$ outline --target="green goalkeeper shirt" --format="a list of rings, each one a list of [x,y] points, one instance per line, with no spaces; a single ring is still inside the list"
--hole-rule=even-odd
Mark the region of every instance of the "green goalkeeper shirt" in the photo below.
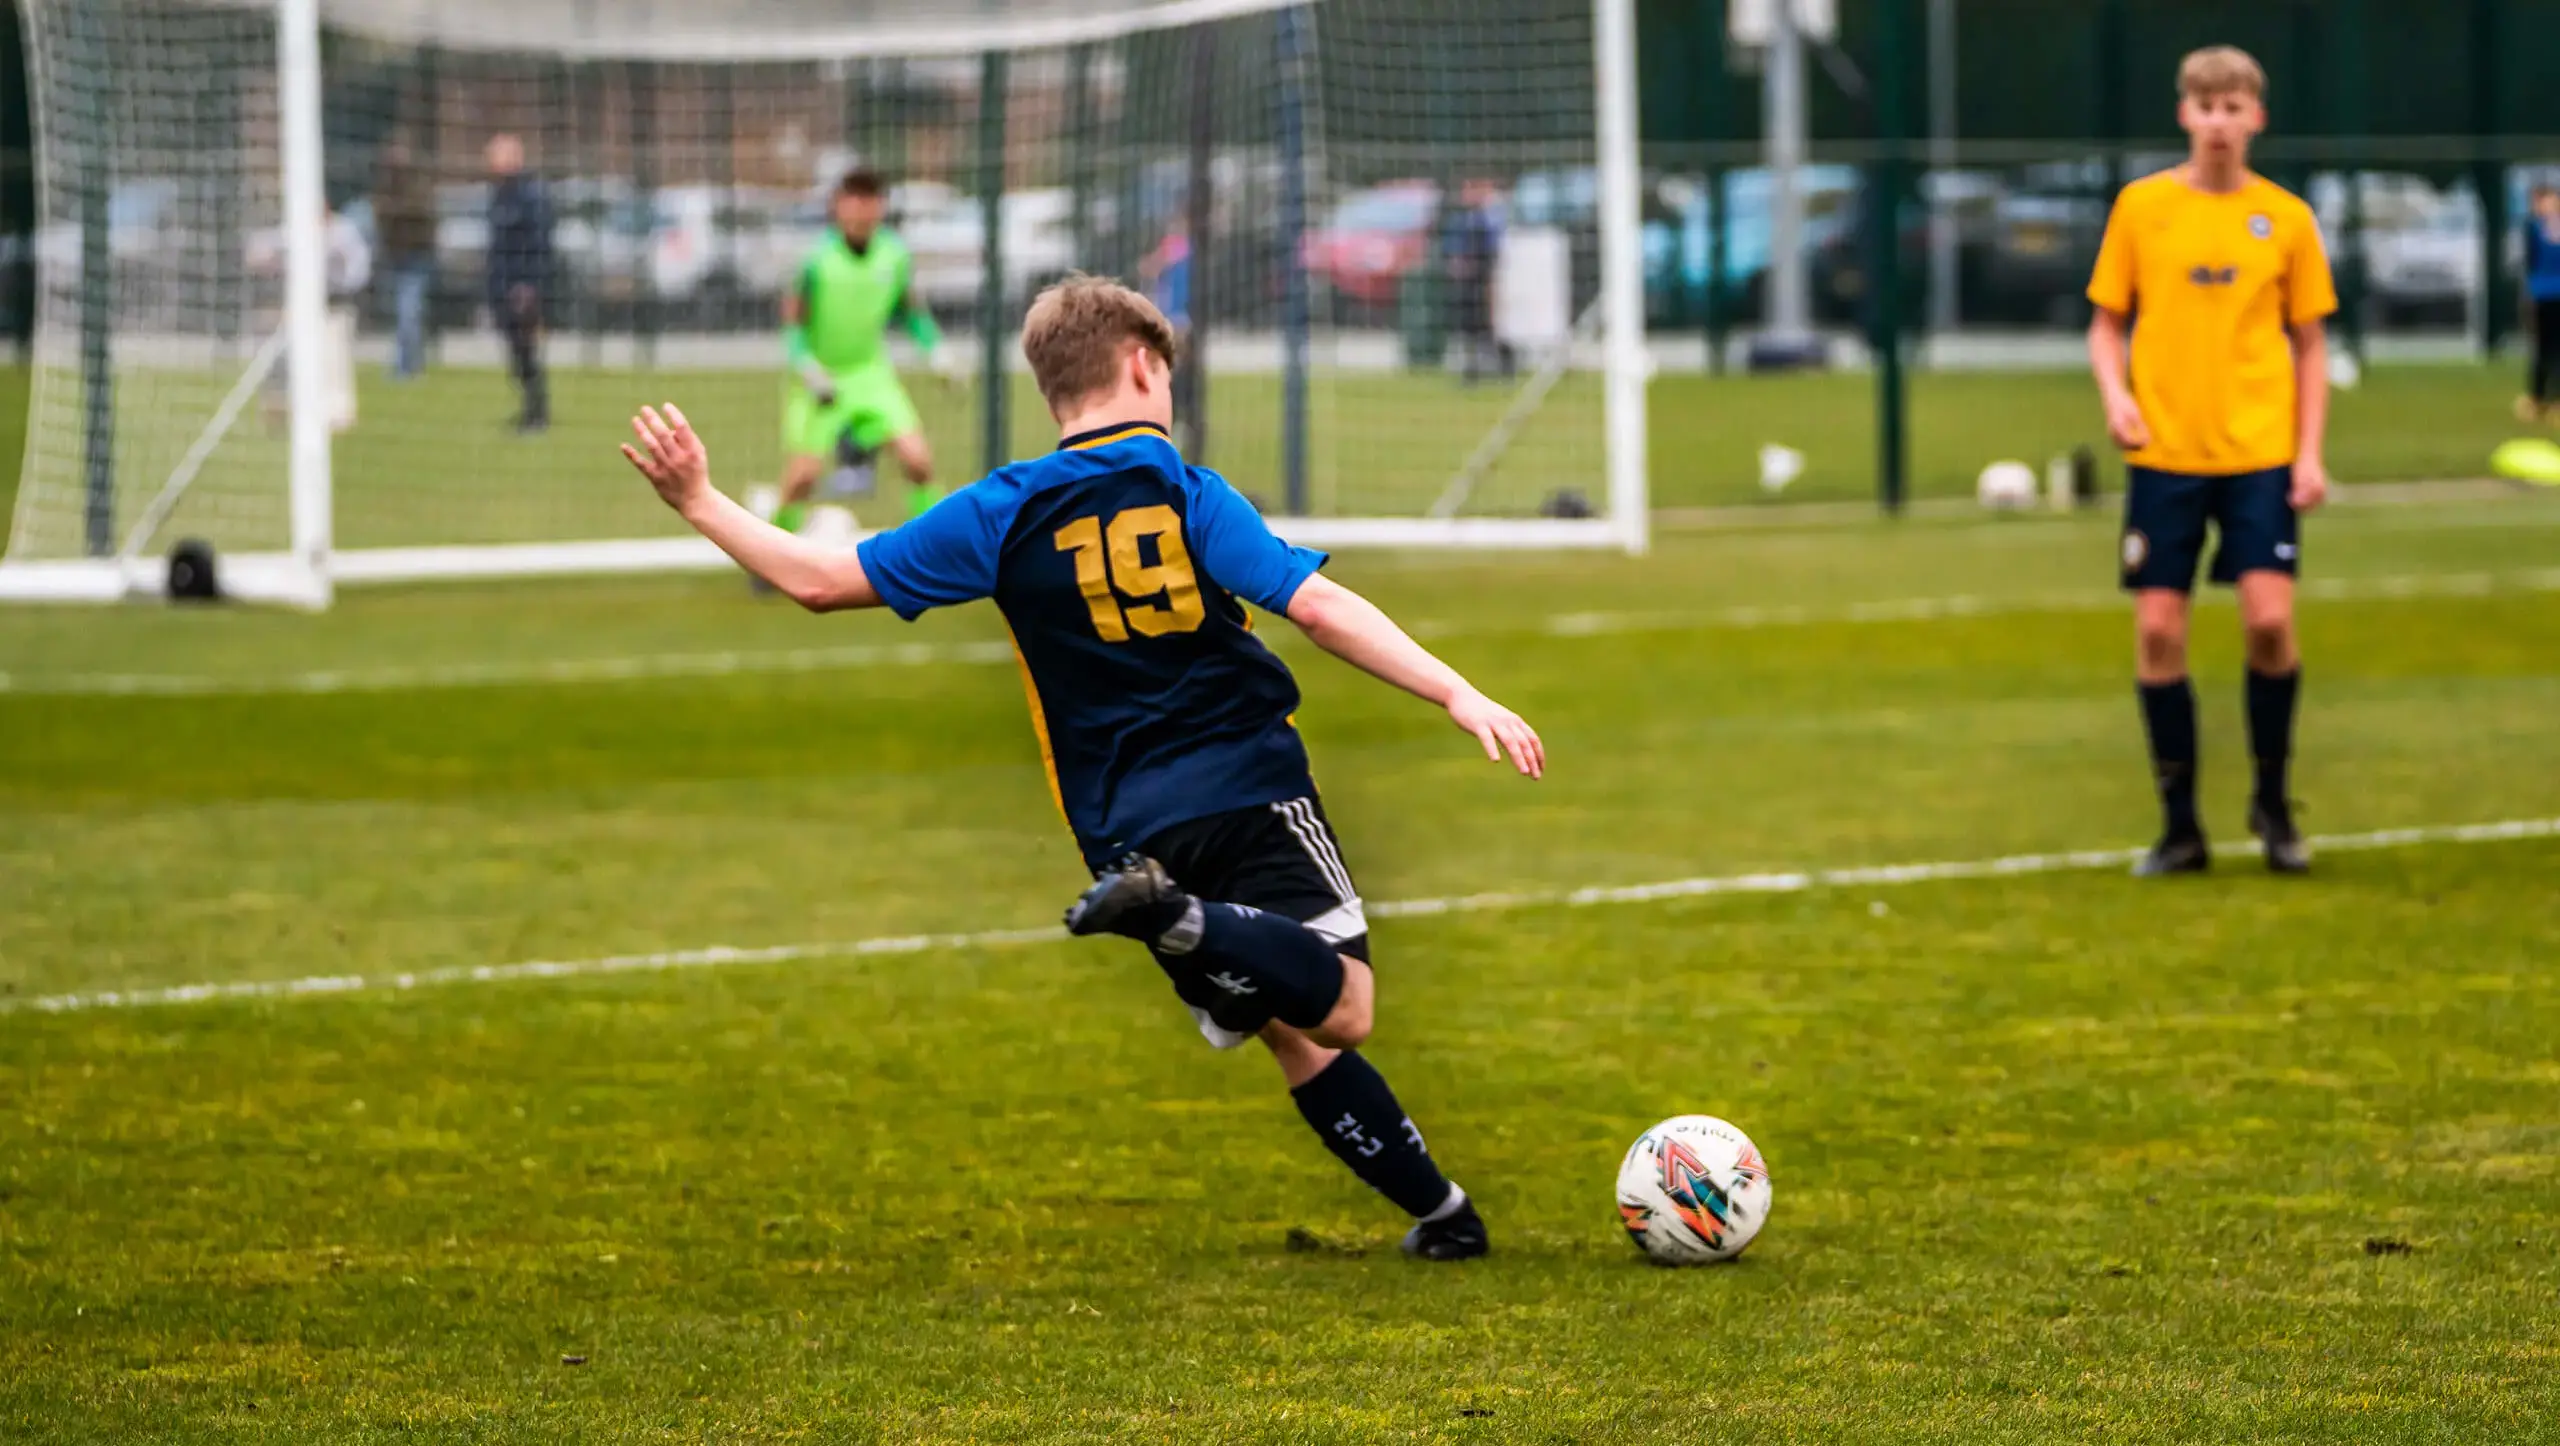
[[[785,333],[791,364],[813,359],[831,373],[846,374],[886,363],[886,329],[902,322],[920,347],[929,353],[939,344],[940,334],[929,312],[911,297],[912,257],[902,241],[883,229],[858,253],[840,232],[830,234],[804,262],[797,285],[802,322]]]

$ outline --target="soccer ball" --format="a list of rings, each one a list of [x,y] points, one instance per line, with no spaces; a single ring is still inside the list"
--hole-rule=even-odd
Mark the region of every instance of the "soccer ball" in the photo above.
[[[1719,1117],[1685,1114],[1663,1121],[1642,1134],[1625,1155],[1617,1179],[1617,1202],[1623,1226],[1637,1245],[1656,1263],[1668,1265],[1702,1264],[1734,1258],[1754,1239],[1768,1217],[1772,1195],[1769,1172],[1758,1150],[1742,1131]]]
[[[2005,460],[1992,463],[1979,474],[1977,485],[1977,499],[1983,507],[1994,510],[2017,510],[2033,506],[2037,496],[2037,480],[2034,471],[2023,461]]]

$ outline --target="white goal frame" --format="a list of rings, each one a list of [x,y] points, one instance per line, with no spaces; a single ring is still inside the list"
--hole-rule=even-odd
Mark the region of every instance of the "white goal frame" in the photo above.
[[[329,607],[339,585],[730,569],[735,565],[704,539],[691,537],[341,549],[333,547],[332,406],[328,350],[321,52],[322,0],[208,0],[246,10],[272,7],[278,23],[277,64],[285,280],[281,354],[287,366],[290,543],[284,551],[223,553],[217,568],[225,596],[316,609]],[[1272,528],[1291,542],[1322,548],[1593,549],[1643,553],[1650,543],[1646,392],[1652,366],[1644,333],[1635,0],[1592,0],[1597,208],[1602,282],[1598,302],[1606,513],[1590,518],[1419,516],[1273,517]],[[920,42],[914,34],[845,33],[819,42],[833,55],[964,53],[1110,39],[1134,29],[1198,23],[1276,8],[1292,0],[1176,0],[1134,16],[1126,11],[1094,18],[954,27]],[[0,557],[0,602],[113,602],[165,594],[167,562],[143,550],[157,540],[138,530],[115,555],[66,559]],[[643,37],[612,53],[649,57],[677,44],[696,59],[773,59],[773,43],[751,35],[706,51],[695,38]],[[47,183],[46,116],[36,116],[39,186]],[[159,514],[187,482],[174,476],[148,514]],[[789,57],[806,58],[811,37],[792,36]]]

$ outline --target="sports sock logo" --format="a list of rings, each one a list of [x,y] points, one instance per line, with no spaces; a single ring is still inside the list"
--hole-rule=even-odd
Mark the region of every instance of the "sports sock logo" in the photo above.
[[[1346,1112],[1332,1127],[1333,1133],[1364,1158],[1373,1157],[1385,1148],[1386,1140],[1364,1132],[1355,1115]]]

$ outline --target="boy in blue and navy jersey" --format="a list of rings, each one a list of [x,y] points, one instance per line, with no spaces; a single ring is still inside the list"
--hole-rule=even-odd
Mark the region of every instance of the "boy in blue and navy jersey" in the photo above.
[[[1280,542],[1239,494],[1214,472],[1186,466],[1161,427],[1141,419],[1066,437],[1053,455],[1001,468],[905,527],[868,538],[857,555],[882,604],[909,621],[931,608],[991,597],[1007,620],[1028,675],[1031,705],[1061,806],[1089,865],[1097,869],[1173,825],[1201,815],[1307,797],[1314,792],[1305,748],[1288,721],[1300,698],[1288,669],[1252,635],[1241,601],[1282,616],[1325,557]]]
[[[1364,907],[1323,812],[1292,717],[1300,698],[1288,669],[1253,636],[1244,602],[1287,617],[1322,648],[1430,702],[1528,778],[1544,771],[1536,732],[1413,641],[1373,605],[1321,575],[1324,555],[1284,544],[1218,474],[1186,464],[1168,441],[1175,333],[1151,302],[1111,282],[1079,276],[1043,292],[1027,319],[1022,346],[1064,438],[1053,455],[1001,468],[900,529],[870,538],[850,557],[765,524],[711,487],[703,446],[674,407],[634,418],[640,445],[623,450],[673,508],[749,570],[814,611],[886,606],[909,620],[932,608],[993,598],[1013,631],[1051,784],[1095,881],[1066,913],[1074,934],[1116,933],[1146,944],[1212,1044],[1226,1049],[1258,1036],[1276,1059],[1303,1117],[1345,1165],[1416,1218],[1404,1249],[1440,1261],[1484,1254],[1486,1228],[1465,1193],[1443,1176],[1387,1084],[1356,1049],[1369,1035],[1374,991]]]

